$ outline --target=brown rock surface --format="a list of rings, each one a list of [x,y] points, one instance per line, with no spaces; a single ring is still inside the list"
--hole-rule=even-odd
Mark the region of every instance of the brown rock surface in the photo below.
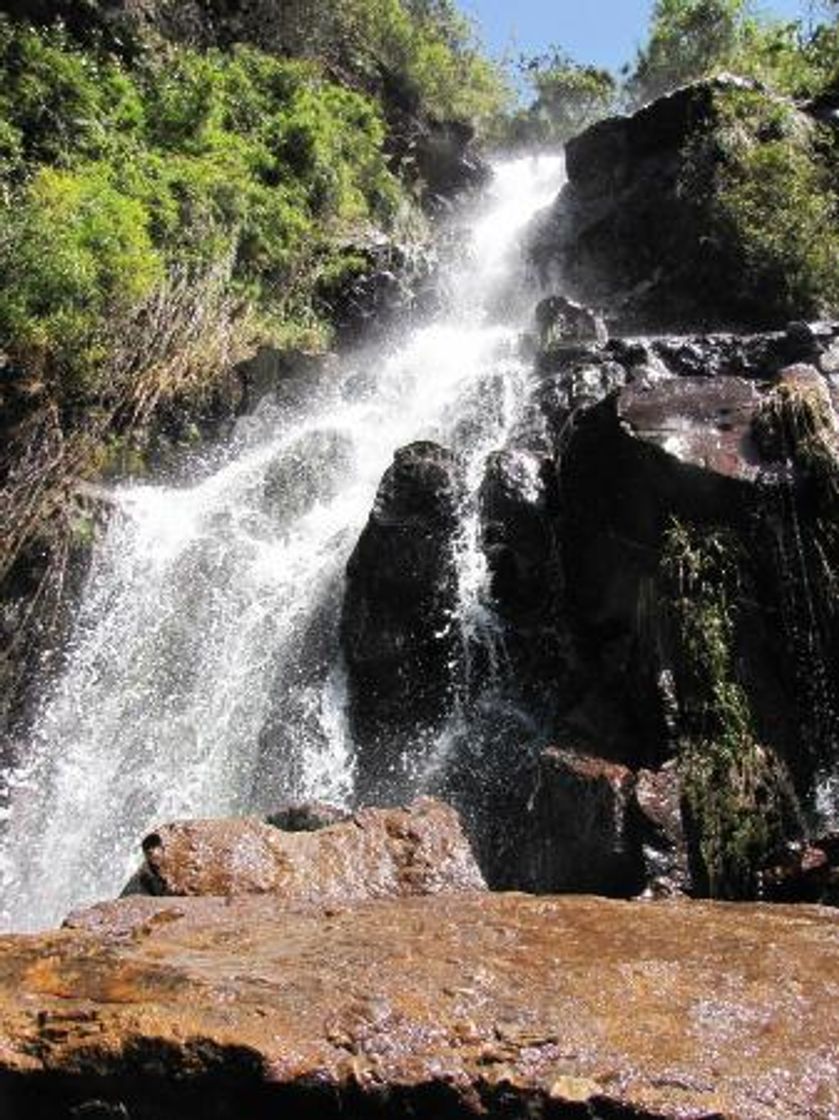
[[[753,480],[758,472],[760,460],[751,438],[751,423],[761,396],[753,383],[734,377],[710,379],[685,377],[653,386],[628,386],[621,391],[618,407],[618,416],[638,437],[658,446],[684,464],[738,479]]]
[[[349,902],[365,899],[483,888],[483,879],[461,827],[457,813],[450,806],[430,798],[419,798],[407,808],[363,809],[347,819],[313,831],[288,832],[253,818],[182,821],[163,826],[142,842],[147,864],[136,879],[147,890],[136,892],[167,896],[276,894],[291,902]]]
[[[274,897],[166,899],[136,898],[107,903],[75,916],[62,932],[0,939],[0,1114],[6,1120],[112,1115],[144,1120],[234,1117],[464,1117],[468,1116],[778,1120],[829,1120],[839,1114],[839,913],[812,907],[765,907],[676,902],[646,903],[474,893],[362,903],[354,908],[289,908]]]

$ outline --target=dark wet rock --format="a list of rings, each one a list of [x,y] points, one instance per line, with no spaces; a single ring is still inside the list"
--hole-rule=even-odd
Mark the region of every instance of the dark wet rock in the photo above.
[[[481,541],[491,575],[490,591],[501,615],[520,619],[534,612],[545,610],[556,576],[554,532],[552,522],[556,506],[556,492],[553,465],[550,459],[524,450],[512,449],[493,453],[488,457],[479,495],[481,526]]]
[[[730,675],[701,687],[734,689],[749,726],[752,792],[765,808],[768,847],[781,835],[796,843],[806,832],[801,822],[815,807],[815,778],[835,766],[837,734],[835,687],[839,650],[829,571],[836,562],[829,532],[839,461],[832,383],[819,366],[835,343],[836,325],[815,325],[751,336],[731,334],[616,338],[569,348],[550,372],[536,372],[528,402],[506,448],[489,456],[478,496],[481,538],[490,571],[486,594],[451,649],[458,676],[457,702],[469,734],[446,723],[445,762],[434,780],[462,811],[482,866],[492,886],[546,888],[528,855],[525,824],[545,765],[539,754],[549,739],[583,744],[585,750],[637,773],[639,794],[627,819],[625,853],[633,871],[623,881],[656,894],[711,890],[703,861],[696,787],[687,837],[676,759],[696,736],[710,745],[721,732],[696,722],[703,702],[696,690],[708,666],[680,630],[692,612],[708,609],[707,587],[689,571],[706,542],[731,579],[708,621],[722,636],[711,669]],[[396,712],[378,744],[380,764],[398,768],[400,758],[417,756],[427,724],[415,720],[410,679],[396,691],[409,715],[404,737]],[[387,565],[405,576],[399,593],[406,603],[412,597],[412,536],[405,547],[393,539],[404,560],[389,556]],[[362,713],[378,677],[351,679],[352,704]],[[452,688],[437,689],[434,732],[455,709]],[[590,889],[617,890],[601,868]],[[379,616],[371,609],[365,616],[374,650]],[[427,677],[414,677],[421,698]],[[754,854],[754,872],[766,853]]]
[[[474,143],[474,130],[466,123],[459,121],[429,121],[424,123],[413,141],[413,154],[417,168],[424,183],[426,203],[432,206],[465,190],[478,188],[486,184],[491,176],[491,170]]]
[[[321,806],[315,828],[310,814],[303,828],[286,829],[252,818],[185,821],[163,826],[143,840],[145,866],[131,893],[161,896],[239,895],[271,893],[290,903],[344,903],[370,898],[481,889],[484,883],[454,810],[441,802],[422,797],[405,809],[365,809],[326,824]]]
[[[554,437],[556,451],[561,451],[561,438],[569,420],[576,411],[598,403],[625,384],[627,377],[626,369],[617,362],[604,360],[603,356],[596,356],[592,359],[569,363],[562,372],[544,379],[535,393],[549,428]]]
[[[833,832],[806,840],[790,841],[785,847],[763,871],[761,876],[762,896],[767,899],[788,902],[816,902],[839,905],[839,833]]]
[[[555,295],[543,299],[537,306],[535,314],[540,344],[544,349],[556,346],[593,342],[598,343],[605,343],[607,339],[606,329],[603,320],[592,310],[561,295]]]
[[[741,481],[754,481],[761,465],[752,434],[752,421],[761,396],[753,384],[742,379],[730,377],[710,380],[682,378],[651,387],[630,385],[621,392],[616,402],[617,422],[632,438],[665,452],[672,460],[674,467],[695,468],[707,473],[706,484],[713,489],[715,478],[729,478]],[[697,491],[703,487],[697,479]]]
[[[584,1115],[620,1120],[777,1120],[788,1117],[826,1120],[839,1110],[839,955],[836,913],[817,908],[614,901],[587,897],[545,898],[479,893],[365,902],[351,907],[288,907],[274,897],[135,899],[106,903],[76,915],[63,931],[0,941],[0,1091],[4,1120],[66,1120],[86,1102],[101,1101],[137,1120],[162,1120],[374,1117],[390,1120],[419,1116],[462,1120],[479,1115],[557,1120]]]
[[[831,832],[826,836],[814,837],[809,840],[789,841],[782,851],[776,852],[774,860],[763,870],[761,878],[762,896],[775,902],[810,902],[825,903],[835,906],[839,905],[839,832]]]
[[[751,409],[758,400],[754,385],[736,380],[715,381],[671,379],[646,388],[635,383],[576,415],[565,441],[559,473],[564,594],[563,612],[572,632],[583,679],[589,682],[568,719],[577,731],[632,767],[658,768],[670,749],[659,679],[654,627],[647,636],[643,620],[654,603],[664,535],[673,518],[710,523],[724,518],[742,523],[756,498],[758,471],[750,440]]]
[[[551,747],[542,752],[528,814],[521,824],[519,879],[528,889],[549,893],[561,892],[589,893],[629,897],[639,892],[644,882],[640,848],[633,833],[634,821],[632,811],[635,781],[633,773],[626,766],[574,750]]]
[[[377,782],[394,760],[393,742],[410,743],[413,735],[443,719],[448,709],[458,647],[453,625],[457,588],[454,548],[463,493],[462,468],[453,453],[433,443],[420,442],[397,451],[393,463],[383,477],[370,518],[349,561],[340,635],[350,680],[350,718],[359,747],[360,783]]]
[[[610,339],[603,349],[606,355],[624,365],[631,377],[633,370],[654,365],[668,375],[696,377],[736,376],[752,380],[764,381],[775,376],[785,367],[800,362],[820,362],[834,344],[835,325],[814,324],[812,333],[791,333],[787,330],[750,333],[717,332],[708,334],[675,335],[655,334],[648,337],[626,337]]]
[[[421,310],[432,297],[429,288],[436,264],[435,255],[429,245],[401,245],[384,238],[373,243],[346,246],[346,266],[332,278],[321,280],[316,293],[316,302],[335,329],[339,347],[370,341],[392,329],[395,322],[413,312]]]

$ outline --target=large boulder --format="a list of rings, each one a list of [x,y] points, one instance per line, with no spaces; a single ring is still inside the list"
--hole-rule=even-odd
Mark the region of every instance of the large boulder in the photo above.
[[[418,1116],[463,1120],[477,1116],[630,1120],[777,1120],[788,1117],[827,1120],[839,1112],[839,918],[826,909],[619,901],[474,893],[372,901],[348,907],[287,908],[274,897],[130,899],[75,914],[63,931],[0,940],[0,1106],[4,1120],[116,1117],[138,1120],[361,1118],[400,1120]]]
[[[143,840],[145,865],[132,882],[129,893],[172,896],[271,894],[289,903],[347,903],[363,899],[482,889],[484,883],[453,808],[428,798],[418,800],[406,809],[365,809],[344,820],[313,829],[283,829],[253,818],[182,821],[161,827]]]
[[[391,778],[398,793],[400,777],[391,771],[403,743],[438,725],[449,710],[459,650],[453,619],[458,598],[455,550],[464,485],[462,467],[454,454],[434,443],[418,442],[396,452],[393,463],[382,479],[370,518],[349,561],[341,627],[341,641],[350,682],[350,719],[359,748],[359,786],[371,796],[387,794]]]
[[[519,876],[523,885],[540,892],[577,892],[629,897],[639,892],[644,884],[640,845],[635,831],[634,804],[635,776],[626,766],[571,749],[551,747],[542,752],[537,780],[527,815],[521,825]]]
[[[838,642],[830,589],[838,557],[826,526],[834,515],[839,441],[829,385],[814,367],[801,365],[781,371],[768,386],[742,377],[673,377],[653,383],[635,381],[577,416],[563,451],[559,475],[565,612],[588,686],[566,723],[633,768],[658,769],[673,753],[687,751],[695,831],[691,843],[697,868],[714,844],[709,835],[727,819],[734,856],[734,799],[727,807],[715,800],[716,825],[710,822],[703,784],[714,771],[713,787],[735,780],[730,762],[708,762],[718,743],[740,741],[747,783],[753,790],[754,845],[766,847],[758,859],[769,858],[779,827],[799,830],[787,787],[794,786],[808,814],[816,812],[819,776],[836,766],[835,689]],[[757,803],[766,796],[763,827]]]
[[[722,75],[686,86],[630,115],[602,120],[569,142],[566,151],[568,182],[554,206],[539,216],[531,231],[531,256],[543,276],[557,276],[567,295],[603,308],[612,327],[635,330],[691,329],[735,323],[766,326],[779,317],[814,314],[813,296],[804,284],[796,291],[788,282],[788,272],[763,241],[759,245],[745,223],[756,220],[731,209],[726,189],[762,172],[754,153],[764,145],[784,143],[790,179],[804,167],[811,167],[810,190],[819,177],[817,148],[812,142],[813,122],[806,114],[747,80]],[[764,208],[758,221],[776,221],[780,229],[790,222],[778,181],[751,195]],[[800,250],[805,272],[809,265],[805,252],[790,240],[792,256]]]
[[[556,485],[551,459],[526,450],[510,449],[489,455],[479,493],[481,525],[481,541],[491,576],[490,590],[500,612],[519,621],[543,611],[553,595],[553,584],[559,573],[555,569],[555,546],[552,523],[556,505]]]

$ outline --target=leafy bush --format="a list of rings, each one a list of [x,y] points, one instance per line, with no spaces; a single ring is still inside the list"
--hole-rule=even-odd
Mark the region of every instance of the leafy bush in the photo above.
[[[715,113],[707,128],[691,142],[686,153],[681,192],[705,212],[704,228],[717,258],[727,261],[726,275],[715,279],[725,284],[732,309],[741,306],[767,321],[813,316],[839,310],[839,235],[836,224],[837,200],[833,190],[831,167],[835,162],[834,138],[796,111],[792,104],[767,94],[746,89],[727,89],[716,94]],[[761,306],[744,307],[759,298]]]
[[[6,209],[0,260],[0,323],[13,351],[30,371],[45,370],[56,375],[83,378],[91,376],[107,355],[101,351],[101,330],[107,318],[123,316],[147,296],[164,275],[163,258],[153,246],[148,227],[148,215],[142,203],[123,194],[112,185],[106,165],[88,164],[79,172],[43,167],[30,181],[15,207]]]
[[[29,370],[39,369],[73,392],[105,388],[114,323],[135,316],[168,274],[204,275],[218,261],[233,256],[230,289],[255,310],[268,334],[275,330],[326,248],[372,224],[388,226],[398,212],[404,194],[385,163],[385,128],[380,108],[371,98],[327,80],[316,63],[274,58],[251,48],[203,53],[176,47],[165,58],[150,56],[131,68],[81,49],[58,31],[39,32],[0,21],[0,169],[3,174],[3,206],[0,212],[0,328],[12,357]]]

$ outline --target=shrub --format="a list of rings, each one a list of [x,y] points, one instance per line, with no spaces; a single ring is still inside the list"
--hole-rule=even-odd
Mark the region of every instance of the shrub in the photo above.
[[[767,94],[747,89],[727,89],[716,94],[715,113],[707,128],[691,141],[686,153],[681,191],[705,216],[703,224],[718,261],[725,261],[725,275],[718,274],[713,281],[724,284],[729,305],[769,322],[831,313],[839,308],[839,234],[836,227],[837,203],[831,178],[835,139],[795,110],[792,104]]]
[[[141,203],[117,191],[109,180],[108,168],[91,163],[78,171],[43,168],[37,172],[14,208],[8,207],[4,214],[4,235],[0,244],[0,331],[8,338],[13,355],[30,369],[46,370],[58,378],[66,377],[73,392],[91,381],[107,356],[100,347],[106,321],[125,314],[142,301],[162,278],[164,272],[162,255],[154,248],[148,229],[148,215]]]
[[[306,290],[313,292],[324,251],[372,223],[389,225],[403,203],[402,189],[388,169],[384,155],[385,127],[379,106],[366,95],[330,82],[315,63],[268,56],[252,48],[204,52],[174,47],[165,58],[150,55],[131,68],[82,50],[56,31],[38,32],[0,20],[0,172],[4,173],[4,203],[0,218],[0,328],[14,357],[25,367],[45,372],[71,393],[100,391],[107,383],[108,339],[115,338],[114,323],[132,316],[168,274],[203,276],[216,262],[233,257],[229,291],[253,306],[266,338],[287,333],[282,321],[287,306],[299,320]]]
[[[836,77],[839,33],[836,23],[821,23],[810,29],[801,22],[772,19],[756,14],[751,0],[657,0],[653,10],[648,41],[637,55],[634,68],[626,82],[626,94],[630,103],[636,105],[656,97],[688,82],[725,70],[731,71],[766,83],[777,91],[800,97],[815,95]]]

